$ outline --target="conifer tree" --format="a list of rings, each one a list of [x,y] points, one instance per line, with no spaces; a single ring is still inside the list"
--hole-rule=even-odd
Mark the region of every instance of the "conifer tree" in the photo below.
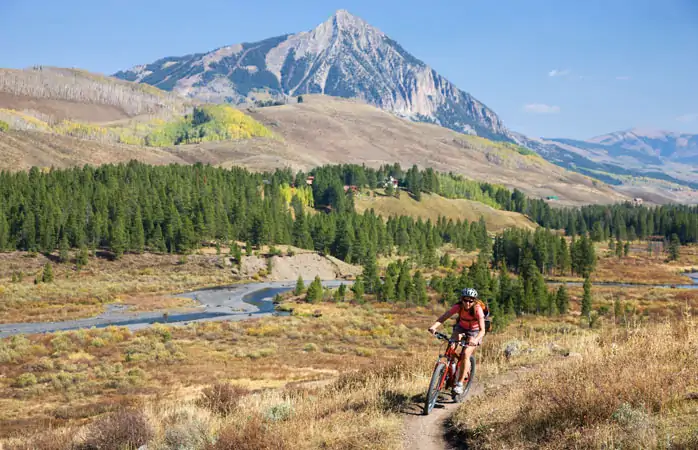
[[[356,301],[361,302],[363,301],[364,291],[364,286],[363,281],[361,276],[358,276],[353,284],[351,289],[354,294],[354,297]]]
[[[59,260],[62,264],[68,262],[69,258],[69,252],[70,246],[68,241],[67,234],[64,232],[62,235],[59,246]]]
[[[421,271],[417,270],[414,275],[413,280],[415,295],[415,300],[418,305],[426,305],[428,302],[428,296],[426,282],[421,273]]]
[[[54,278],[52,267],[52,266],[48,261],[44,266],[41,281],[45,283],[49,283],[53,282]]]
[[[320,278],[316,275],[315,279],[312,281],[307,290],[306,297],[306,301],[310,303],[314,303],[318,302],[322,300],[323,290],[322,284]]]
[[[338,298],[340,301],[344,301],[346,294],[346,285],[343,283],[341,283],[337,291],[338,297]]]
[[[675,261],[679,259],[680,253],[680,242],[677,233],[672,233],[669,244],[668,251],[668,259],[671,261]]]
[[[131,226],[131,230],[129,234],[130,240],[130,250],[134,252],[139,254],[144,252],[145,246],[145,234],[143,226],[143,221],[141,213],[141,208],[137,204],[136,209]]]
[[[590,315],[592,307],[592,295],[591,293],[592,285],[591,281],[589,277],[587,277],[584,282],[583,289],[583,295],[581,309],[581,314],[583,317],[587,317]]]
[[[299,275],[297,281],[294,291],[293,290],[294,295],[298,296],[302,294],[304,292],[305,288],[304,281],[301,275]]]
[[[564,284],[559,286],[556,295],[556,301],[557,309],[561,315],[566,315],[569,310],[569,297],[566,288]]]

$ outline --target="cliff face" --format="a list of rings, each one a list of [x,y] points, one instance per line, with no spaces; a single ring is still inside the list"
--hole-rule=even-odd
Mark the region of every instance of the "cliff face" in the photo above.
[[[469,94],[461,90],[405,50],[381,31],[346,11],[341,10],[313,30],[268,39],[260,42],[231,45],[210,52],[179,57],[170,57],[115,74],[117,78],[146,83],[190,97],[207,101],[239,103],[313,93],[349,98],[358,98],[383,109],[409,119],[434,123],[462,132],[498,139],[510,139],[509,133],[495,113]]]

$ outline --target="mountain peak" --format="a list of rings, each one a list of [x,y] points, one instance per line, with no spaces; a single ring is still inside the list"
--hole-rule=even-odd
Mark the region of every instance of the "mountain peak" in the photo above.
[[[169,57],[116,74],[117,78],[146,83],[190,97],[208,101],[240,104],[275,99],[282,100],[301,94],[318,94],[359,99],[404,118],[436,124],[464,133],[509,140],[511,136],[495,113],[409,53],[383,32],[344,9],[340,9],[312,30],[270,38],[262,41],[229,46],[213,51],[178,57]]]
[[[364,31],[369,30],[378,31],[367,22],[361,18],[352,14],[348,11],[344,9],[339,9],[326,21],[331,23],[332,27],[340,31],[344,30],[351,31]]]

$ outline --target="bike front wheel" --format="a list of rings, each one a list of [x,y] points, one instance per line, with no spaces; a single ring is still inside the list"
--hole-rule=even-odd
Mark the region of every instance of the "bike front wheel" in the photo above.
[[[438,398],[440,384],[446,369],[446,365],[443,361],[439,361],[436,365],[433,372],[430,383],[427,393],[424,408],[424,414],[427,415],[432,411],[435,405]]]
[[[476,364],[474,355],[470,355],[470,373],[465,382],[464,389],[462,394],[454,394],[453,397],[454,401],[460,403],[465,397],[468,393],[472,385],[475,376],[476,368]]]

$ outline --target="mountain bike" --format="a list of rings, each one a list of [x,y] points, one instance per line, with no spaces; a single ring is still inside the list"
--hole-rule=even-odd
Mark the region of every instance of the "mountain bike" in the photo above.
[[[424,408],[424,414],[428,415],[434,408],[441,392],[454,387],[458,378],[458,370],[459,354],[456,347],[473,345],[467,342],[467,338],[459,341],[450,339],[447,335],[438,332],[434,334],[436,338],[447,341],[448,345],[444,353],[440,354],[435,365],[426,397]],[[464,381],[464,389],[462,394],[451,393],[454,402],[460,403],[470,390],[475,373],[475,358],[473,354],[470,358],[471,369],[470,374]]]

